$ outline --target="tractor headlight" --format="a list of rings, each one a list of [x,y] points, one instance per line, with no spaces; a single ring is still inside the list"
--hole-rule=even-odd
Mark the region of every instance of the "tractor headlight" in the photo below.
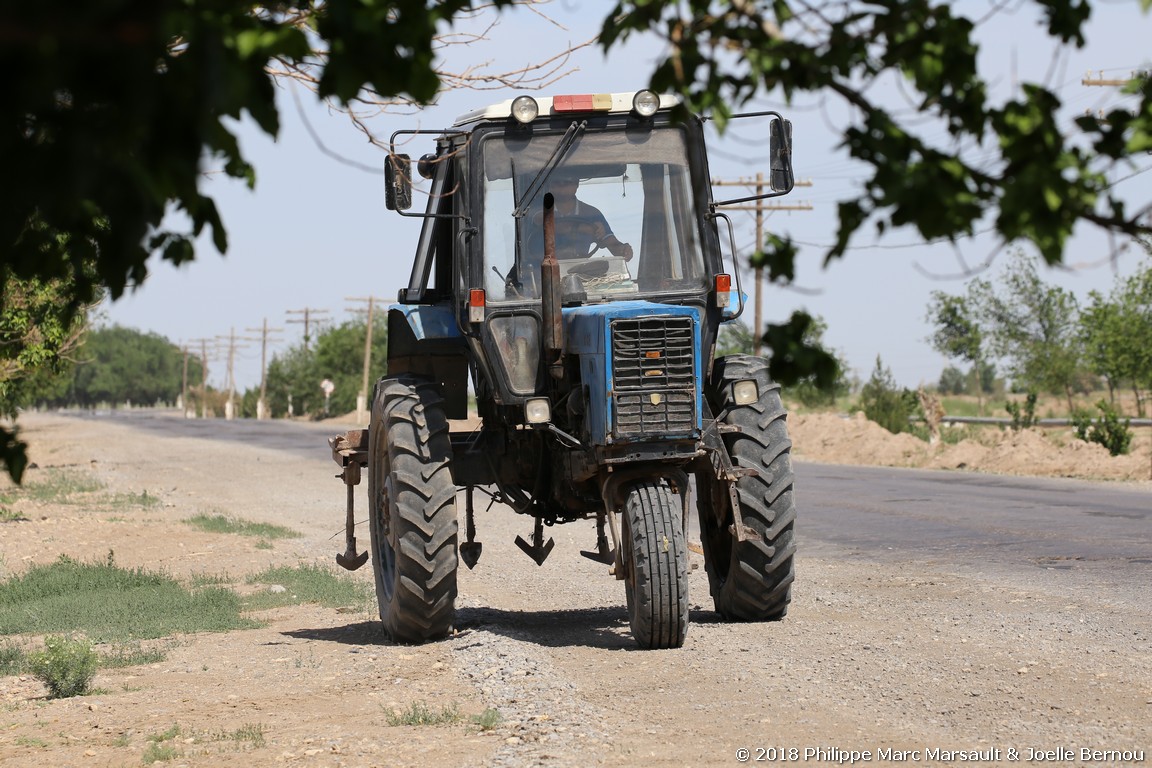
[[[511,106],[511,114],[516,121],[522,124],[526,124],[535,120],[539,113],[539,106],[535,99],[530,96],[523,95],[514,99]]]
[[[634,95],[633,102],[633,108],[636,113],[643,117],[650,117],[658,111],[660,104],[660,97],[654,92],[650,90],[641,90]]]
[[[757,402],[759,398],[758,388],[755,380],[741,380],[736,382],[732,385],[733,393],[733,397],[737,405],[749,405]]]
[[[527,424],[541,424],[549,422],[551,418],[550,404],[548,398],[534,398],[526,401],[525,406],[525,419]]]

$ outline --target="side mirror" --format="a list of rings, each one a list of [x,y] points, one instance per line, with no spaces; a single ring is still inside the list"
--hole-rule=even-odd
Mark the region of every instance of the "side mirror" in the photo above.
[[[404,154],[389,154],[385,159],[386,207],[390,210],[404,211],[412,207],[411,157]]]
[[[777,192],[787,192],[791,190],[794,184],[794,176],[792,166],[792,125],[790,121],[776,117],[770,121],[770,151],[771,185],[772,189]]]

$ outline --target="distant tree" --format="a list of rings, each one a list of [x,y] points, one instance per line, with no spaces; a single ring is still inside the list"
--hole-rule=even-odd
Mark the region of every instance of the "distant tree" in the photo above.
[[[952,296],[939,291],[933,291],[926,320],[935,329],[929,339],[934,349],[947,357],[969,362],[975,371],[983,371],[985,356],[985,338],[971,302],[963,297]],[[982,416],[984,407],[982,381],[977,380],[978,411]]]
[[[64,399],[71,404],[90,407],[105,403],[115,406],[128,402],[141,405],[152,405],[158,402],[173,403],[182,394],[184,354],[180,348],[159,334],[114,325],[110,327],[93,329],[86,336],[79,353],[72,383]],[[201,368],[199,358],[190,357],[189,384],[199,384]]]
[[[971,309],[985,319],[993,352],[1007,362],[1008,371],[1017,387],[1060,393],[1066,397],[1069,412],[1075,410],[1073,399],[1083,366],[1083,354],[1078,331],[1078,302],[1072,293],[1060,287],[1045,284],[1038,273],[1036,259],[1028,257],[1023,251],[1017,251],[1005,268],[996,284],[981,279],[968,284]]]
[[[1152,346],[1147,342],[1152,336],[1152,262],[1148,262],[1137,273],[1125,278],[1119,278],[1108,296],[1095,291],[1089,293],[1089,304],[1081,314],[1079,331],[1087,362],[1092,372],[1105,378],[1109,389],[1109,402],[1115,405],[1115,390],[1121,386],[1131,386],[1135,399],[1137,415],[1143,417],[1147,389],[1152,386]]]
[[[916,394],[910,390],[898,386],[890,369],[884,366],[880,356],[877,356],[875,368],[869,381],[863,385],[860,395],[860,408],[868,419],[875,422],[894,434],[911,431],[910,419],[918,410],[919,404]]]
[[[22,280],[9,277],[3,290],[5,300],[0,315],[0,415],[11,418],[22,408],[58,392],[64,387],[86,325],[86,315],[72,313],[66,306],[69,290],[60,281]]]
[[[1104,378],[1109,391],[1109,402],[1115,405],[1115,390],[1131,369],[1128,345],[1123,342],[1128,333],[1121,304],[1097,291],[1091,291],[1088,297],[1088,305],[1081,311],[1079,332],[1085,355],[1085,362],[1093,372]]]
[[[955,366],[946,366],[943,370],[940,377],[938,385],[938,390],[941,394],[952,395],[959,395],[963,394],[967,391],[968,383],[968,376]]]
[[[324,379],[330,380],[336,385],[329,402],[329,414],[334,415],[355,411],[357,395],[362,386],[366,322],[362,319],[347,321],[339,325],[324,327],[316,334],[310,347],[299,344],[273,359],[269,365],[267,380],[269,407],[273,416],[287,415],[289,394],[294,414],[318,417],[322,414],[324,396],[319,386]],[[387,366],[387,322],[385,313],[376,313],[374,318],[368,394],[371,398],[373,384],[385,373]]]

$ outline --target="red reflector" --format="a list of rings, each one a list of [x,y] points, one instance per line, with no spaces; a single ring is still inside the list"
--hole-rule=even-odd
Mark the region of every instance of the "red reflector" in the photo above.
[[[593,106],[593,94],[581,94],[579,95],[567,95],[554,97],[553,102],[553,109],[558,112],[573,111],[584,111],[591,110]]]
[[[553,98],[553,112],[592,111],[610,111],[612,107],[612,94],[576,94],[557,96]]]

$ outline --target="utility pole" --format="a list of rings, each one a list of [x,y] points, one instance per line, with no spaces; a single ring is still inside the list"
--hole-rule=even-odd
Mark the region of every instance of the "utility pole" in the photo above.
[[[213,340],[205,338],[191,339],[189,343],[199,343],[201,347],[201,366],[202,370],[201,393],[201,411],[200,418],[204,419],[208,418],[208,392],[207,388],[208,368],[208,350],[207,346],[208,342]]]
[[[261,334],[261,376],[259,397],[257,403],[257,419],[262,420],[268,418],[268,412],[266,396],[267,349],[270,334],[283,332],[282,328],[269,328],[267,318],[264,318],[262,329],[247,328],[246,331]]]
[[[180,408],[184,417],[187,418],[188,375],[188,361],[189,353],[187,345],[185,344],[181,346],[183,362],[182,367],[182,388],[180,402]]]
[[[761,199],[756,201],[751,205],[742,205],[724,206],[721,210],[742,210],[755,212],[755,226],[756,250],[761,251],[764,241],[764,211],[805,211],[812,210],[811,203],[786,204],[768,203]],[[762,279],[763,267],[758,265],[754,267],[755,292],[754,297],[753,354],[759,355],[761,350],[762,306]],[[736,186],[753,187],[756,195],[764,194],[765,179],[762,172],[758,172],[753,180],[741,178],[733,181],[719,180],[712,180],[712,186]],[[794,182],[794,186],[813,186],[811,180]]]
[[[301,309],[286,310],[286,315],[302,315],[300,319],[290,318],[285,322],[292,323],[303,323],[304,327],[304,346],[306,350],[309,347],[311,338],[310,333],[310,326],[311,320],[314,315],[324,315],[328,314],[328,310],[305,307]]]
[[[235,395],[234,360],[237,347],[247,346],[243,343],[256,340],[249,337],[237,336],[234,327],[230,331],[229,336],[217,336],[217,340],[228,340],[227,375],[228,398],[225,404],[225,419],[230,420],[235,418],[235,405],[234,401]]]
[[[375,297],[346,297],[346,301],[362,303],[367,303],[366,337],[364,352],[362,387],[357,397],[357,423],[362,424],[366,422],[365,416],[367,409],[367,402],[370,368],[372,340],[374,321],[374,307],[376,302],[381,300]],[[356,313],[365,310],[355,309]]]

